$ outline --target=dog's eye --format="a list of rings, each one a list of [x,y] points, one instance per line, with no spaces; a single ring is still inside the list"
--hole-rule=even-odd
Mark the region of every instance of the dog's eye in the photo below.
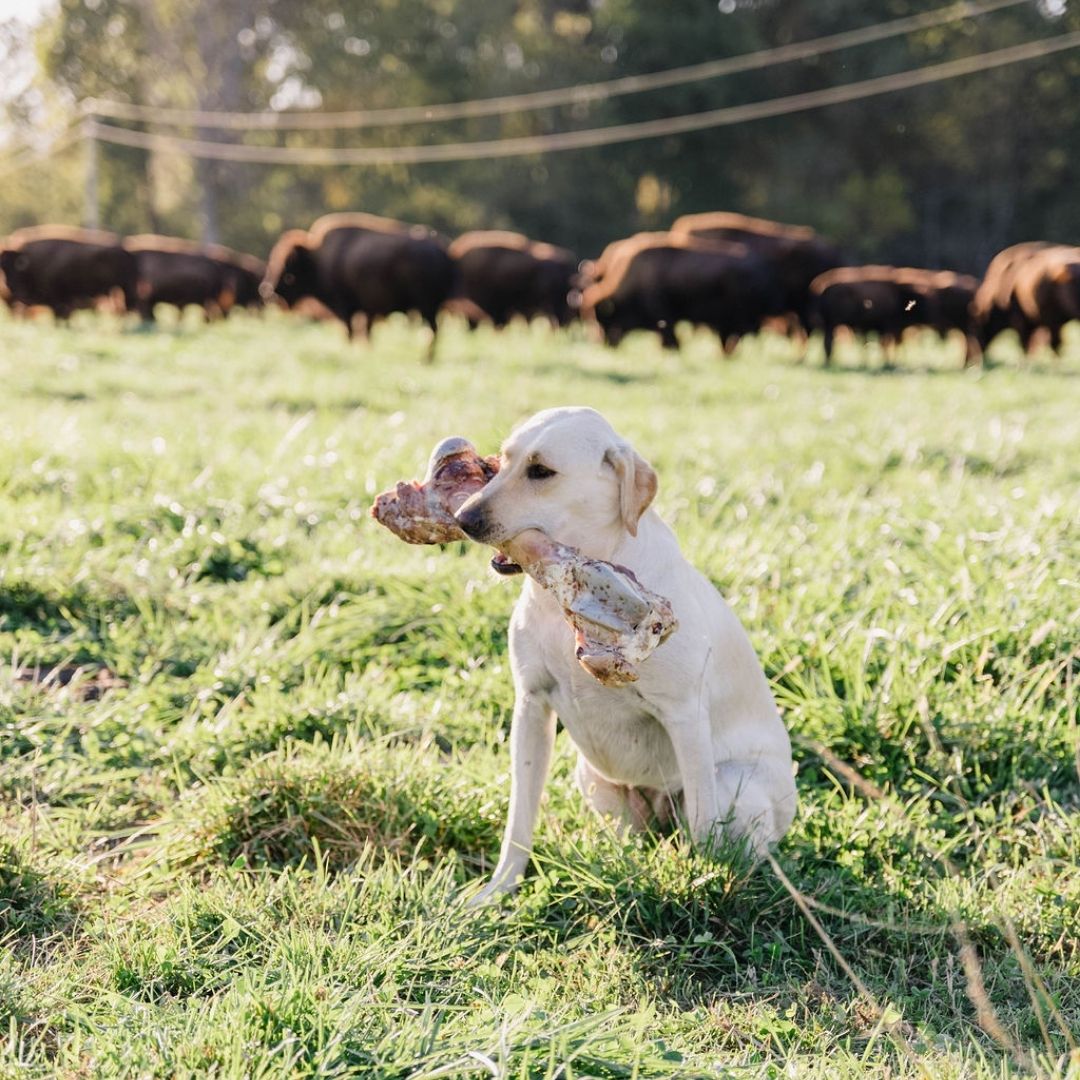
[[[526,475],[529,480],[542,480],[556,475],[555,471],[539,463],[533,463],[528,466],[526,470]]]

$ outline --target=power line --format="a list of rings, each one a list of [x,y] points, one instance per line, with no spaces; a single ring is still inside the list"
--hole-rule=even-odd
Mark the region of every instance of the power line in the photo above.
[[[264,164],[321,165],[381,165],[480,160],[611,145],[710,129],[878,96],[1048,56],[1080,46],[1080,30],[1063,35],[835,87],[674,117],[575,131],[483,141],[372,148],[309,148],[265,147],[189,139],[168,135],[132,131],[89,119],[86,130],[88,137],[136,148],[181,152],[197,158]]]
[[[602,101],[619,96],[690,83],[824,55],[843,49],[990,13],[1026,2],[1022,0],[962,0],[939,9],[833,35],[683,67],[562,88],[467,101],[395,108],[316,113],[264,112],[255,113],[225,112],[164,108],[104,100],[88,100],[82,104],[84,115],[131,121],[147,121],[165,125],[240,130],[320,130],[388,126],[491,116],[557,106]]]

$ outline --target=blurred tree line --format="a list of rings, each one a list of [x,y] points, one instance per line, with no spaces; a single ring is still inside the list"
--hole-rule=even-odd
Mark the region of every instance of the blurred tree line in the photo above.
[[[1080,51],[859,102],[691,134],[610,147],[490,161],[358,168],[271,166],[194,161],[177,154],[101,145],[99,189],[102,224],[123,232],[156,231],[214,239],[263,255],[279,232],[333,210],[358,209],[431,224],[450,234],[477,227],[511,227],[592,255],[615,236],[664,226],[680,213],[724,208],[813,226],[841,241],[855,258],[980,271],[994,251],[1015,240],[1037,238],[1080,242]],[[938,8],[945,0],[831,0],[826,4],[744,0],[417,0],[63,0],[30,34],[41,76],[5,103],[9,126],[29,132],[72,115],[79,99],[97,97],[171,107],[223,110],[384,108],[512,94],[657,70],[826,35]],[[496,117],[355,131],[250,134],[181,128],[185,136],[287,146],[369,146],[498,138],[645,120],[802,92],[977,53],[1080,28],[1080,3],[1034,0],[995,13],[818,58],[642,94]],[[75,147],[43,165],[23,169],[4,179],[0,231],[43,220],[79,221],[84,167],[83,153]],[[0,27],[0,50],[14,48],[15,26]]]

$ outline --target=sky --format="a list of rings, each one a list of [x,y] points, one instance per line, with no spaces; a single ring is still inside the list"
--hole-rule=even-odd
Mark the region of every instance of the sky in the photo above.
[[[33,75],[35,68],[35,60],[31,51],[27,49],[7,55],[0,55],[0,146],[7,142],[11,132],[6,129],[2,113],[3,102],[10,100],[23,90]],[[54,0],[0,0],[0,22],[13,20],[29,25],[35,24],[44,12],[52,6]]]
[[[31,23],[36,22],[38,17],[41,12],[52,5],[53,0],[0,0],[0,20],[13,19]]]

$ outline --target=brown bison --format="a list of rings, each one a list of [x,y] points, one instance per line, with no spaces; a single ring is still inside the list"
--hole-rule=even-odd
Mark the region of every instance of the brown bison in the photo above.
[[[1019,306],[1014,291],[1017,276],[1023,266],[1036,254],[1053,246],[1045,242],[1025,242],[1008,247],[997,254],[991,261],[977,290],[971,307],[980,349],[985,351],[1000,332],[1010,329],[1016,330],[1026,351],[1037,326],[1029,320]]]
[[[137,271],[137,309],[143,321],[154,321],[154,306],[160,303],[173,305],[181,309],[189,305],[198,305],[209,317],[226,315],[236,306],[251,308],[261,305],[259,287],[265,273],[265,264],[252,256],[240,254],[220,245],[202,245],[180,238],[152,235],[126,237],[122,245],[135,256]]]
[[[633,253],[649,246],[670,247],[682,247],[690,249],[704,248],[725,253],[733,257],[745,257],[750,253],[747,245],[731,242],[710,240],[687,234],[681,234],[665,231],[637,232],[629,237],[617,239],[609,243],[595,260],[582,260],[579,269],[579,278],[584,288],[601,283],[614,266],[626,262]]]
[[[1026,350],[1030,350],[1035,329],[1042,328],[1048,331],[1050,348],[1056,353],[1060,353],[1063,327],[1069,322],[1080,317],[1080,247],[1054,246],[1031,253],[1019,266],[1013,282],[1013,299],[1024,321],[1024,330],[1021,335]]]
[[[782,296],[768,267],[751,254],[733,252],[685,237],[661,238],[652,233],[625,240],[617,250],[608,252],[602,279],[584,289],[581,316],[597,320],[608,343],[614,345],[633,329],[657,331],[665,348],[677,348],[675,325],[682,320],[714,329],[728,350],[744,335],[755,332],[763,320],[782,311]]]
[[[39,226],[18,230],[7,238],[0,253],[0,265],[11,304],[27,308],[39,305],[50,308],[57,319],[67,319],[75,309],[93,306],[97,300],[119,294],[127,308],[135,307],[136,268],[134,256],[123,248],[118,237],[110,232],[65,226]]]
[[[966,340],[965,364],[970,363],[976,354],[970,309],[977,285],[975,278],[950,272],[886,266],[859,266],[832,269],[813,280],[809,289],[812,303],[811,318],[814,327],[823,333],[826,365],[831,362],[836,328],[843,326],[857,333],[876,333],[889,354],[906,329],[916,326],[928,326],[944,337],[952,330],[962,331]]]
[[[540,316],[559,326],[566,326],[576,314],[570,298],[576,284],[577,259],[570,251],[548,244],[534,241],[518,233],[505,231],[474,231],[462,235],[451,243],[448,250],[456,265],[455,298],[462,298],[476,305],[495,326],[505,326],[515,315],[529,319]]]
[[[680,216],[672,226],[671,233],[689,235],[702,239],[742,243],[759,259],[770,266],[783,293],[782,310],[794,317],[806,332],[810,330],[810,282],[828,270],[844,265],[846,261],[837,247],[806,226],[794,226],[729,212],[711,212]]]
[[[454,265],[445,242],[433,230],[367,214],[331,214],[318,219],[308,231],[290,229],[279,238],[271,253],[261,291],[265,299],[276,295],[289,307],[308,296],[321,302],[344,324],[351,339],[354,331],[354,316],[364,315],[366,327],[394,312],[417,312],[436,334],[438,310],[450,294],[455,278]]]

